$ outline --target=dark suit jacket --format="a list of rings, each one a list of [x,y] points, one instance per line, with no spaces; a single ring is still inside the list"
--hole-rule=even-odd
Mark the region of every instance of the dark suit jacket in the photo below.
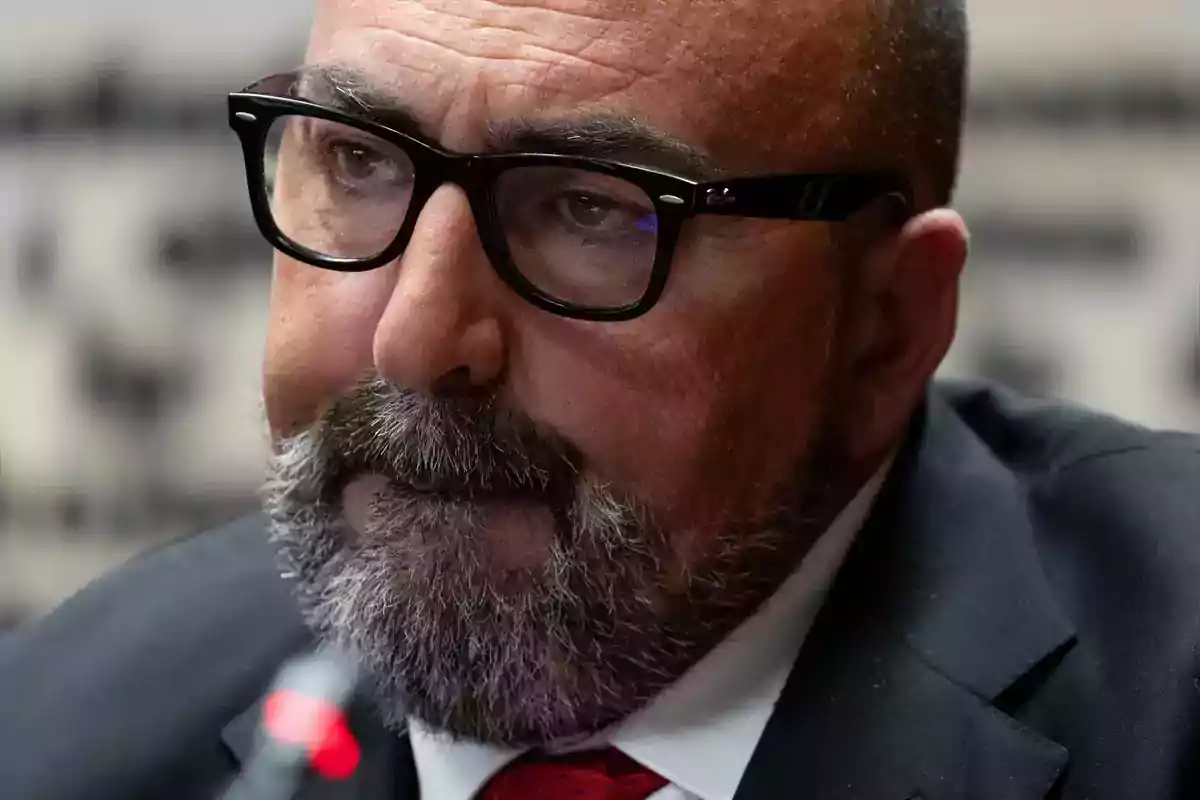
[[[739,788],[737,800],[857,798],[1143,800],[1200,797],[1200,438],[1183,434],[1155,433],[1061,406],[1033,403],[986,386],[933,388],[871,519],[860,535],[811,633]],[[0,797],[18,800],[185,800],[214,797],[237,772],[253,741],[259,697],[283,659],[311,644],[277,572],[259,520],[248,519],[146,555],[97,582],[0,650]],[[369,723],[362,732],[364,762],[350,784],[314,783],[304,798],[417,798],[419,790],[406,740]]]

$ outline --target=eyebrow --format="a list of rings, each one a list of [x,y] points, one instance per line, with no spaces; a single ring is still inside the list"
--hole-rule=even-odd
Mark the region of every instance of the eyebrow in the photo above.
[[[694,179],[707,180],[723,174],[707,152],[656,129],[635,117],[612,114],[597,114],[576,119],[521,119],[489,123],[486,132],[488,153],[550,153],[616,161],[655,168]],[[362,117],[431,143],[437,141],[398,92],[376,83],[360,71],[340,65],[307,65],[296,71],[295,93],[298,97],[353,115]]]

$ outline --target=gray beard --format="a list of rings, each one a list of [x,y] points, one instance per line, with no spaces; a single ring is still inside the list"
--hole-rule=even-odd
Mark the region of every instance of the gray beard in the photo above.
[[[514,746],[534,746],[597,732],[637,710],[679,677],[756,609],[788,575],[820,531],[816,484],[800,479],[801,497],[790,481],[777,510],[761,519],[727,523],[699,537],[706,543],[702,556],[681,570],[666,533],[642,505],[609,489],[582,468],[582,458],[568,443],[539,432],[524,418],[497,410],[492,400],[434,398],[407,392],[378,380],[365,382],[307,431],[277,443],[263,502],[285,575],[294,582],[302,613],[319,640],[344,648],[362,662],[384,723],[400,730],[409,716],[456,737]],[[480,499],[512,496],[550,508],[556,528],[544,566],[517,571],[498,568],[484,530]],[[341,491],[348,479],[370,471],[388,478],[361,533],[351,528],[342,512]]]

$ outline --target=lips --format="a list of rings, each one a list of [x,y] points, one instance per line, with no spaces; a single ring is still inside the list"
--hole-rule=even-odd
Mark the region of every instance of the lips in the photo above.
[[[398,485],[417,493],[458,498],[467,498],[481,494],[499,493],[497,489],[471,481],[461,476],[449,475],[434,476],[430,475],[410,475],[396,481]]]
[[[363,445],[342,442],[326,451],[332,474],[323,494],[329,503],[337,504],[348,486],[374,476],[365,484],[373,487],[370,495],[386,492],[413,501],[482,504],[498,502],[521,502],[565,508],[573,497],[579,472],[578,459],[569,459],[555,450],[511,447],[495,442],[434,449],[419,447],[420,442],[395,443],[376,438]],[[366,490],[354,489],[352,495]],[[373,499],[369,496],[355,502]]]
[[[452,491],[446,482],[432,482],[419,487],[412,483],[398,482],[378,473],[362,473],[347,480],[341,490],[340,503],[343,517],[357,538],[371,536],[372,520],[380,497],[407,495],[409,501],[451,505],[472,504],[487,521],[487,530],[506,568],[533,567],[544,562],[557,522],[562,519],[561,507],[545,492],[526,488],[520,491],[491,489],[481,490],[478,486]],[[466,486],[460,480],[456,486]]]
[[[381,470],[363,470],[347,473],[334,487],[342,494],[343,502],[349,500],[356,504],[369,504],[378,495],[390,489],[401,493],[450,502],[474,502],[481,503],[501,501],[520,502],[547,502],[559,493],[547,485],[519,485],[509,482],[485,482],[458,475],[407,475],[403,477],[389,476]]]
[[[366,531],[373,503],[377,495],[386,490],[390,483],[386,477],[374,473],[359,476],[347,482],[341,493],[341,505],[347,521],[360,536]]]

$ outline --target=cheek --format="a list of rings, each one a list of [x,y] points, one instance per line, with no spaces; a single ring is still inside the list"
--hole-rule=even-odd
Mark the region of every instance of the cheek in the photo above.
[[[823,227],[753,220],[744,227],[754,235],[731,238],[725,247],[710,246],[708,258],[694,257],[689,263],[699,287],[691,302],[704,310],[696,319],[698,345],[712,377],[710,423],[701,460],[706,484],[727,486],[752,501],[764,498],[803,461],[826,416],[843,282],[836,271],[838,261]],[[720,297],[720,302],[704,302],[703,297]]]
[[[372,335],[388,299],[389,270],[382,269],[360,274],[341,273],[310,267],[277,254],[271,291],[263,382],[264,405],[272,433],[277,436],[295,432],[314,422],[327,405],[350,389],[372,366]]]
[[[827,412],[826,383],[830,362],[831,316],[826,308],[815,308],[803,317],[794,303],[786,311],[776,303],[763,303],[760,310],[709,343],[712,376],[705,395],[704,427],[697,430],[689,476],[693,502],[703,509],[706,499],[713,504],[706,509],[709,518],[755,518],[777,504],[782,483],[797,475],[821,430]]]
[[[615,342],[594,341],[574,347],[560,339],[542,339],[532,348],[521,348],[522,358],[510,368],[510,389],[517,397],[514,402],[561,433],[585,453],[587,469],[618,491],[631,493],[664,517],[676,517],[690,494],[688,473],[712,420],[708,418],[714,406],[709,383],[688,370],[660,368],[664,361],[644,352],[636,360]],[[647,369],[652,362],[660,365],[659,370]],[[646,372],[654,373],[652,380],[646,380]]]
[[[827,369],[832,314],[822,287],[810,286],[809,302],[799,303],[765,287],[760,292],[749,292],[725,313],[681,314],[669,308],[622,327],[551,321],[538,324],[556,329],[531,331],[519,351],[525,356],[513,364],[512,385],[521,406],[565,435],[583,450],[590,465],[603,479],[643,500],[674,527],[707,526],[732,516],[756,515],[774,500],[779,481],[803,459],[824,412],[824,379]]]

